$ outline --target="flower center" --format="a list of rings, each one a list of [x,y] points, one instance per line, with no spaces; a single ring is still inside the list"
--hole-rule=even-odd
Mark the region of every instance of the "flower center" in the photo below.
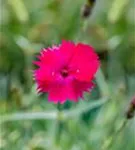
[[[66,69],[62,69],[61,73],[62,77],[66,78],[69,74],[68,70]]]

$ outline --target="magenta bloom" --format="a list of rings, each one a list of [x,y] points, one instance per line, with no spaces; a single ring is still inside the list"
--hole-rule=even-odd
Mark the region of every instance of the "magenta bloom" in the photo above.
[[[61,102],[59,103],[63,103],[67,100],[69,100],[77,102],[79,98],[83,98],[84,91],[85,92],[90,92],[94,85],[92,81],[98,69],[100,64],[97,55],[92,47],[88,45],[80,43],[76,44],[70,41],[62,41],[62,44],[58,46],[54,46],[51,48],[43,48],[38,57],[39,60],[33,62],[39,67],[38,69],[34,71],[34,77],[37,84],[37,88],[38,92],[48,92],[49,96],[48,97],[49,101],[56,103]]]

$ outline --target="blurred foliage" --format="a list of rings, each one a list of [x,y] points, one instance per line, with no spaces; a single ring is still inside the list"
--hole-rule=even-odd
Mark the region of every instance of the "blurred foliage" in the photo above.
[[[135,4],[134,0],[102,0],[96,1],[88,18],[83,18],[81,14],[82,9],[86,2],[85,0],[0,0],[0,114],[1,112],[0,147],[1,150],[135,150],[135,119],[127,121],[126,126],[124,123],[126,110],[133,95],[135,95],[135,18],[134,14],[135,8]],[[96,80],[96,87],[91,94],[86,94],[85,99],[87,100],[76,103],[67,102],[62,106],[65,111],[69,112],[70,118],[58,113],[59,117],[54,115],[46,116],[46,111],[52,112],[57,111],[56,105],[47,102],[47,95],[39,95],[36,93],[35,86],[32,79],[32,61],[41,48],[60,43],[62,39],[72,40],[76,42],[84,42],[94,46],[101,60],[101,70],[98,72]],[[5,119],[5,114],[11,114],[15,112],[15,118]],[[45,113],[42,118],[38,112]],[[102,104],[102,98],[107,100]],[[32,112],[28,117],[27,112]],[[70,114],[70,111],[73,111],[74,115]],[[2,118],[6,121],[2,123]]]

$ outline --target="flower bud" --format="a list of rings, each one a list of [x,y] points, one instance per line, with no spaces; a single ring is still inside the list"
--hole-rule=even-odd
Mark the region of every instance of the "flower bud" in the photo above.
[[[87,0],[87,3],[83,6],[82,11],[82,17],[85,18],[89,17],[91,14],[91,12],[93,8],[95,1],[96,0]]]
[[[132,119],[134,117],[135,113],[135,96],[134,96],[131,101],[127,112],[126,115],[127,119]]]

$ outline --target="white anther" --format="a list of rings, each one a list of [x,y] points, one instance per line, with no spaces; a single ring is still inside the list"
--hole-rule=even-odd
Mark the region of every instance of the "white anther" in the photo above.
[[[52,72],[52,76],[54,76],[55,72]]]
[[[76,72],[79,73],[80,71],[78,68]]]

